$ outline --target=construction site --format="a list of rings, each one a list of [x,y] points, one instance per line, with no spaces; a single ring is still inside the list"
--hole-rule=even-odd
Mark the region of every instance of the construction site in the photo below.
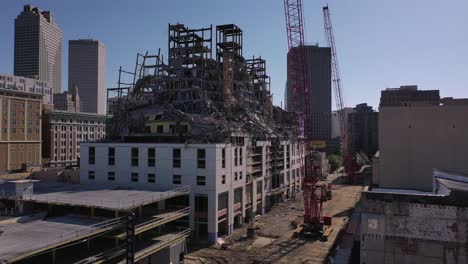
[[[106,138],[98,141],[80,143],[79,184],[38,181],[31,179],[6,181],[2,183],[4,204],[11,216],[0,222],[0,257],[3,263],[224,263],[325,263],[340,258],[344,261],[350,258],[357,224],[350,219],[362,189],[361,185],[345,185],[362,181],[363,169],[358,170],[356,158],[348,151],[347,130],[343,116],[341,121],[344,173],[330,174],[326,154],[313,148],[312,121],[313,115],[306,98],[310,98],[306,68],[301,1],[285,1],[289,50],[288,59],[288,87],[294,96],[292,112],[273,105],[266,60],[260,56],[244,57],[243,30],[233,23],[192,29],[184,24],[168,24],[167,52],[137,54],[133,70],[119,69],[117,87],[108,88]],[[325,27],[331,49],[333,79],[340,81],[328,8],[324,8]],[[339,110],[344,107],[340,83],[334,85]],[[345,233],[351,238],[338,254],[339,239]]]

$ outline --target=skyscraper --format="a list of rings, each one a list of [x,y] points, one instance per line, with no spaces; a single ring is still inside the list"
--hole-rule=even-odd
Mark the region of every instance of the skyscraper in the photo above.
[[[15,20],[15,38],[14,61],[14,75],[35,78],[44,81],[48,81],[53,88],[54,93],[61,93],[61,70],[62,48],[62,33],[60,28],[55,22],[53,14],[49,11],[43,11],[30,5],[25,5],[23,11],[19,14]]]
[[[69,48],[68,87],[78,87],[80,102],[80,107],[82,112],[105,114],[106,105],[105,104],[106,97],[105,78],[105,48],[103,44],[97,40],[87,39],[82,39],[78,40],[69,40]]]
[[[305,45],[307,74],[308,80],[309,98],[307,98],[298,90],[296,98],[304,98],[304,102],[298,100],[297,105],[298,111],[302,111],[305,100],[309,104],[312,124],[312,136],[314,140],[321,141],[326,141],[331,139],[331,105],[332,101],[331,96],[331,49],[327,47],[320,47],[317,45]],[[288,83],[286,86],[287,91],[285,97],[287,101],[286,104],[288,111],[294,111],[295,104],[293,100],[294,98],[293,91],[291,91]],[[290,53],[295,52],[298,48],[294,48],[288,52],[288,68],[289,66]],[[290,74],[288,69],[288,79]]]

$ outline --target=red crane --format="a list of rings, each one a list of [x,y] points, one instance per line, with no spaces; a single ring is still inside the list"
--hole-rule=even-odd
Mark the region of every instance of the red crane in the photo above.
[[[292,91],[293,99],[293,108],[296,113],[296,129],[298,140],[304,148],[304,164],[301,164],[303,176],[302,181],[304,201],[304,227],[303,232],[314,235],[319,235],[323,231],[322,216],[322,208],[321,193],[318,198],[316,194],[317,172],[317,168],[314,163],[312,144],[312,133],[310,109],[310,100],[308,100],[310,91],[308,88],[308,80],[306,63],[306,54],[304,36],[304,24],[301,0],[284,0],[285,13],[288,42],[288,88]],[[302,129],[304,133],[303,138],[301,135]],[[298,113],[302,111],[302,115]]]
[[[331,62],[332,74],[333,86],[335,97],[336,105],[340,123],[340,127],[342,138],[343,152],[345,171],[351,181],[355,181],[355,169],[353,157],[349,150],[348,141],[348,132],[344,108],[344,102],[343,98],[341,80],[338,59],[336,49],[334,36],[332,24],[330,15],[328,5],[323,7],[324,27],[327,44],[331,49]]]

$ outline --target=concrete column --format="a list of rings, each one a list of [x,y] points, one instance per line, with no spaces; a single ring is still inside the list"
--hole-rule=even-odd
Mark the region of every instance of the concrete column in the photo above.
[[[231,188],[228,193],[228,235],[232,235],[231,234],[233,230],[234,218],[234,207],[233,209],[234,201],[234,188]]]
[[[193,191],[191,189],[189,196],[189,205],[190,209],[189,220],[189,228],[192,230],[196,229],[195,228],[194,218],[195,214],[195,195]],[[160,202],[158,202],[158,209],[160,208]],[[164,208],[165,204],[162,204],[161,206]]]
[[[158,201],[157,204],[158,210],[165,210],[165,202],[164,200],[162,201]],[[192,207],[191,205],[188,206]]]
[[[91,206],[90,211],[91,217],[94,217],[94,208],[92,207]]]
[[[208,194],[208,240],[213,243],[216,241],[218,232],[218,194],[215,192],[211,192],[213,193]]]
[[[56,251],[54,250],[52,250],[52,263],[55,264],[56,260]]]

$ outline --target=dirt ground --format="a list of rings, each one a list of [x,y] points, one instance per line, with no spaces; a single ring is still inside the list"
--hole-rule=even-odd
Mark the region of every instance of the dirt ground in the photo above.
[[[253,263],[326,263],[329,254],[337,241],[337,236],[347,225],[350,215],[358,200],[363,186],[343,185],[338,183],[337,175],[330,175],[328,181],[334,181],[332,200],[323,203],[323,216],[332,216],[332,232],[326,242],[293,237],[294,232],[291,222],[301,223],[303,214],[303,200],[301,196],[276,205],[270,212],[255,219],[255,226],[259,228],[256,232],[256,237],[252,239],[246,238],[247,226],[234,230],[233,234],[227,239],[230,245],[227,249],[223,250],[215,246],[194,251],[186,256],[185,263],[192,264]]]

